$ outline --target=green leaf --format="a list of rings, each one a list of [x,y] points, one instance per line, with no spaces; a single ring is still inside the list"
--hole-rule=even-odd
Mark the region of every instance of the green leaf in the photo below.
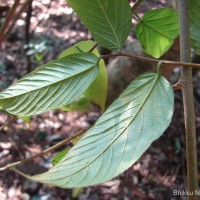
[[[72,198],[78,198],[83,192],[84,191],[83,188],[76,188],[72,190]]]
[[[151,73],[145,73],[132,82],[128,87],[112,105],[107,110],[99,119],[93,128],[89,130],[58,164],[47,172],[42,174],[36,175],[28,178],[36,181],[64,188],[84,187],[86,186],[98,184],[109,180],[123,172],[135,163],[146,150],[154,140],[161,136],[170,123],[172,118],[174,105],[174,96],[172,88],[166,79],[159,74]]]
[[[200,1],[198,0],[191,0],[189,1],[190,15],[190,35],[192,43],[192,47],[195,49],[196,53],[200,55],[200,22]]]
[[[180,151],[181,149],[181,143],[179,138],[175,138],[175,144],[176,150]]]
[[[61,58],[53,61],[38,68],[18,81],[18,82],[0,93],[0,106],[4,108],[8,112],[14,115],[29,116],[42,113],[59,107],[63,106],[72,102],[82,95],[95,79],[98,73],[98,66],[97,66],[99,59],[98,57],[91,53],[78,53]]]
[[[65,155],[69,152],[70,148],[66,148],[68,149],[65,149],[57,154],[52,160],[52,165],[54,166],[58,164],[62,159],[62,157],[63,159]]]
[[[65,157],[68,152],[69,152],[70,148],[66,148],[68,149],[65,149],[58,153],[52,160],[52,165],[54,166],[58,164],[62,159],[63,158]],[[76,137],[69,142],[71,142],[73,146],[80,140],[82,136],[81,135]]]
[[[81,41],[68,48],[62,52],[60,53],[59,58],[65,57],[69,55],[75,54],[78,53],[91,51],[89,50],[94,46],[95,42],[91,40],[87,40],[85,41]],[[100,56],[97,49],[96,48],[90,53],[94,53],[98,58]]]
[[[156,58],[160,57],[171,47],[173,43],[175,38],[177,37],[179,33],[178,16],[176,11],[169,8],[160,8],[155,10],[151,11],[145,13],[143,17],[136,27],[136,35],[138,39],[143,47],[145,52]]]
[[[84,96],[81,97],[73,102],[65,106],[60,107],[59,109],[63,110],[64,111],[75,111],[84,112],[91,108],[91,106],[90,102],[88,98]]]
[[[17,117],[23,120],[28,123],[30,123],[31,119],[31,117],[29,116],[19,116]]]
[[[92,34],[94,38],[98,43],[100,45],[104,47],[109,49],[114,50],[120,49],[126,40],[128,35],[130,31],[132,15],[131,10],[130,3],[126,0],[91,0],[66,0],[70,5],[76,12],[82,21],[86,26]]]
[[[95,80],[94,81],[85,92],[84,95],[90,99],[98,105],[100,106],[102,111],[106,110],[105,109],[105,105],[107,97],[108,85],[108,81],[107,70],[104,64],[104,62],[102,59],[100,62],[99,68],[99,72]]]
[[[84,95],[101,107],[102,111],[106,110],[105,109],[105,105],[107,96],[108,84],[108,77],[106,68],[105,64],[103,60],[100,60],[99,65],[99,72],[95,80],[94,81],[85,92]],[[77,43],[73,46],[62,52],[59,57],[64,57],[68,55],[75,54],[73,53],[87,52],[93,47],[95,43],[93,41],[89,40],[85,41],[82,41]],[[98,57],[100,56],[97,49],[95,49],[91,52],[93,53]]]

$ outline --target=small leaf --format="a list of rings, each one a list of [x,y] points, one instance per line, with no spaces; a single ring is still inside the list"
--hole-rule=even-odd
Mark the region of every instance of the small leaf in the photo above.
[[[62,159],[64,157],[65,157],[68,152],[69,152],[70,148],[66,148],[68,149],[65,149],[58,153],[52,160],[52,165],[54,166],[58,164]],[[80,140],[82,136],[81,135],[76,137],[69,142],[71,142],[73,146]]]
[[[108,84],[108,77],[106,68],[105,64],[103,60],[100,60],[99,65],[99,72],[95,80],[94,81],[85,92],[84,95],[101,107],[101,110],[104,111],[105,109],[105,105],[107,96]],[[61,58],[75,53],[86,52],[87,52],[93,47],[95,43],[93,41],[89,40],[85,41],[82,41],[77,43],[73,46],[62,52],[59,57]],[[97,49],[95,49],[91,52],[93,53],[98,57],[100,56]]]
[[[91,0],[66,0],[74,10],[89,30],[98,44],[104,47],[109,49],[114,50],[120,49],[126,40],[130,31],[132,15],[131,10],[130,3],[126,0]]]
[[[62,159],[64,156],[65,158],[65,155],[69,152],[70,148],[66,148],[68,149],[65,149],[57,154],[52,160],[52,165],[54,166],[58,164]]]
[[[18,82],[0,93],[0,106],[4,108],[8,112],[14,115],[29,116],[38,114],[63,106],[72,102],[82,95],[95,79],[98,73],[98,66],[99,58],[91,53],[78,53],[61,58],[53,61],[38,68],[18,81]]]
[[[196,53],[200,55],[200,22],[200,1],[198,0],[191,0],[189,1],[190,19],[190,35],[192,43],[192,47],[195,49]]]
[[[95,44],[94,41],[90,40],[85,40],[87,41],[81,41],[68,48],[62,52],[60,53],[59,58],[62,58],[73,54],[85,52],[88,52],[94,45]],[[99,56],[99,54],[97,49],[96,48],[91,52],[94,53],[98,58]]]
[[[29,116],[19,116],[17,117],[23,120],[28,123],[30,123],[31,119],[31,117]]]
[[[91,106],[90,102],[88,98],[84,96],[81,97],[73,102],[65,106],[60,107],[59,109],[65,111],[75,111],[84,112],[91,108]]]
[[[143,17],[139,23],[136,27],[136,35],[138,39],[143,47],[145,52],[156,58],[158,58],[162,56],[172,45],[174,41],[174,39],[178,36],[179,32],[178,20],[178,16],[176,11],[169,8],[161,8],[151,11],[145,13]]]
[[[84,191],[83,188],[76,188],[72,190],[72,198],[78,198],[83,192]]]
[[[181,149],[181,143],[179,138],[175,138],[175,144],[176,150],[180,151]]]
[[[70,188],[83,187],[98,184],[109,180],[118,175],[130,167],[135,163],[146,150],[154,140],[161,136],[170,123],[172,118],[174,105],[174,96],[172,88],[166,79],[159,74],[151,73],[145,73],[132,82],[128,87],[112,105],[107,110],[99,119],[93,128],[89,130],[58,164],[47,172],[42,174],[36,175],[28,178],[36,181],[64,188]]]

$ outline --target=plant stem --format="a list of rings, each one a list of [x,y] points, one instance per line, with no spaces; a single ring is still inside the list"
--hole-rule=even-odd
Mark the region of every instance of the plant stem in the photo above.
[[[26,20],[25,18],[26,23],[25,28],[25,43],[27,46],[26,53],[27,67],[26,65],[27,73],[30,73],[32,69],[31,64],[31,57],[32,56],[28,55],[29,48],[30,38],[30,25],[31,21],[32,11],[33,10],[32,7],[33,0],[30,0],[27,11]]]
[[[179,80],[178,82],[172,85],[173,89],[173,90],[177,90],[182,89],[182,84]]]
[[[30,0],[26,0],[21,7],[16,13],[16,14],[13,19],[11,24],[8,28],[3,37],[3,41],[4,39],[13,28],[16,22],[20,17],[22,13],[23,13],[27,6]]]
[[[64,145],[69,141],[81,135],[86,132],[86,130],[82,130],[78,132],[72,136],[64,140],[49,148],[34,156],[27,159],[26,159],[12,163],[0,168],[0,172],[6,170],[17,166],[23,164],[32,160],[36,158],[44,155]]]
[[[138,7],[141,3],[143,1],[141,0],[137,0],[132,7],[132,11],[134,14],[134,12]]]
[[[132,11],[133,14],[135,15],[139,22],[142,22],[141,18],[139,16],[136,12]]]
[[[197,200],[199,196],[195,195],[195,191],[198,191],[198,184],[197,155],[196,132],[195,123],[194,100],[193,88],[192,71],[192,67],[182,67],[181,72],[181,78],[183,99],[184,109],[185,127],[186,141],[186,145],[187,167],[187,192],[193,192],[193,195],[188,195],[188,200]],[[189,12],[189,7],[188,0],[179,0],[178,3],[179,20],[180,32],[180,48],[181,62],[187,63],[191,62],[191,48],[190,35]]]
[[[98,43],[95,43],[93,46],[88,52],[92,52],[98,45]]]
[[[13,116],[12,119],[11,119],[3,125],[0,127],[0,130],[2,130],[6,127],[8,126],[16,120],[18,118],[15,116]]]
[[[5,37],[5,34],[7,30],[9,27],[9,26],[13,19],[16,11],[19,5],[20,1],[21,0],[15,0],[15,1],[12,7],[9,12],[5,22],[0,32],[0,46],[3,41]]]
[[[200,70],[200,64],[189,63],[181,62],[172,61],[164,60],[159,60],[151,58],[139,56],[131,54],[120,53],[117,53],[113,54],[103,55],[102,54],[101,59],[109,59],[113,57],[125,56],[126,57],[132,58],[137,60],[146,61],[152,63],[157,64],[162,61],[162,65],[171,66],[182,66],[191,68],[191,67],[195,68],[199,68]]]

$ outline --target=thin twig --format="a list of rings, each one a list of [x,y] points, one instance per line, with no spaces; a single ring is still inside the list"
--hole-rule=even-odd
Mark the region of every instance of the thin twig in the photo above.
[[[113,54],[103,55],[102,54],[101,59],[109,59],[115,57],[123,56],[131,58],[138,60],[145,61],[156,64],[160,62],[161,61],[162,61],[162,65],[172,66],[176,67],[174,66],[182,66],[186,67],[199,68],[200,70],[200,64],[188,63],[179,62],[173,61],[163,60],[159,60],[145,57],[133,55],[133,54],[117,53]]]
[[[8,29],[4,35],[3,41],[4,39],[13,28],[16,22],[20,17],[22,13],[23,13],[27,6],[30,0],[26,0],[23,4],[19,10],[16,14],[13,20],[12,21],[12,22]]]
[[[32,6],[33,0],[30,0],[27,11],[27,13],[25,21],[26,22],[25,29],[25,43],[27,47],[26,50],[26,56],[27,64],[26,68],[28,73],[31,72],[31,57],[32,56],[28,55],[29,48],[30,38],[30,25],[32,14],[32,9],[33,11]]]
[[[137,20],[141,22],[142,20],[139,16],[135,11],[131,12],[136,16]]]
[[[9,164],[8,164],[5,166],[1,168],[0,167],[0,172],[16,166],[23,164],[32,160],[36,158],[44,155],[64,145],[69,141],[81,135],[87,131],[88,130],[82,130],[78,132],[72,136],[64,140],[49,148],[43,151],[42,152],[31,157],[30,158],[19,161]]]
[[[15,1],[12,7],[9,12],[5,22],[0,32],[0,46],[3,41],[5,37],[4,37],[6,32],[10,25],[11,21],[12,21],[15,14],[16,10],[17,9],[20,2],[20,0],[15,0]]]
[[[10,120],[0,127],[0,130],[4,130],[3,129],[8,126],[16,120],[18,118],[15,116],[13,116]]]
[[[138,7],[141,3],[143,1],[141,0],[137,0],[132,7],[132,13],[134,13],[134,12]]]
[[[172,85],[174,91],[175,90],[182,89],[182,84],[179,80],[178,82]]]
[[[93,46],[88,52],[92,52],[98,45],[98,43],[95,43]]]

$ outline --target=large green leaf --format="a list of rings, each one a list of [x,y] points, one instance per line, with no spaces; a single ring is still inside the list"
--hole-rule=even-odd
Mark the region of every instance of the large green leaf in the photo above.
[[[80,18],[92,34],[95,39],[98,43],[100,45],[109,49],[113,50],[120,49],[126,40],[130,30],[132,14],[131,13],[131,8],[129,4],[128,0],[91,0],[66,0],[70,5],[76,12]]]
[[[72,102],[82,95],[85,91],[95,79],[98,73],[98,66],[97,66],[99,59],[98,57],[91,53],[78,53],[61,58],[53,61],[38,68],[34,71],[21,79],[15,84],[0,93],[0,106],[4,108],[8,112],[14,115],[28,116],[42,113],[55,108],[68,104]]]
[[[177,12],[169,8],[161,8],[151,11],[145,13],[143,17],[136,27],[136,35],[143,47],[145,52],[156,58],[160,57],[171,47],[173,43],[175,38],[177,37],[179,33],[178,18]]]
[[[190,34],[192,35],[190,35],[192,43],[192,45],[195,50],[197,54],[200,54],[200,22],[199,24],[200,20],[200,1],[198,0],[190,0],[189,3],[190,13],[189,11],[190,15]]]
[[[64,188],[82,187],[101,183],[109,180],[126,170],[135,162],[136,162],[153,141],[157,139],[163,133],[170,123],[173,115],[174,99],[173,91],[171,86],[165,78],[158,74],[152,73],[145,73],[132,82],[129,86],[98,120],[92,129],[89,130],[58,164],[47,172],[42,174],[36,175],[28,178],[36,181]]]
[[[108,80],[107,76],[107,72],[105,64],[103,60],[100,60],[99,65],[99,72],[95,80],[94,81],[85,92],[84,95],[100,106],[103,111],[105,110],[105,104],[107,96]],[[94,46],[94,42],[90,40],[86,40],[88,41],[82,41],[77,43],[73,46],[62,52],[59,57],[64,57],[68,55],[75,54],[73,53],[87,52]],[[100,56],[97,49],[95,49],[91,52],[93,53],[97,56],[99,57]]]

